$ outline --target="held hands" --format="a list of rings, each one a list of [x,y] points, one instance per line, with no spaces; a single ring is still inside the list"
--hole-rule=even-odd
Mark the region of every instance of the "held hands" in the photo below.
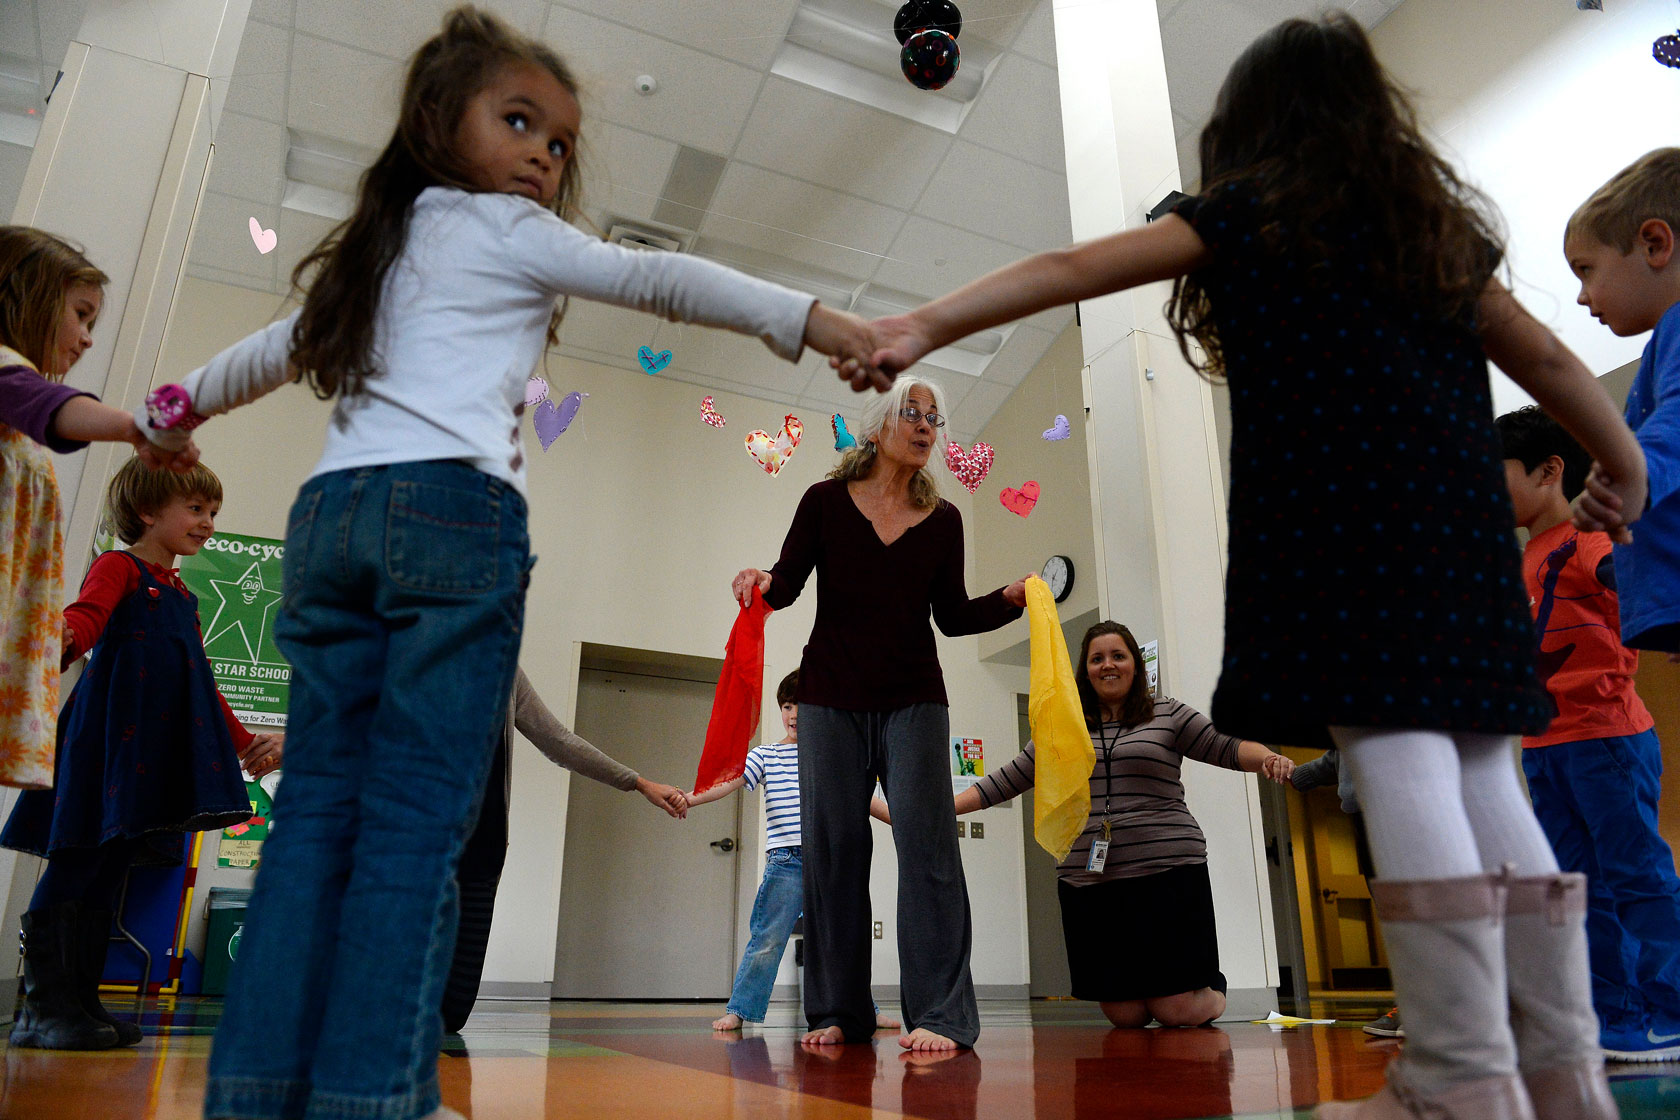
[[[843,361],[838,356],[830,359],[830,365],[837,370],[841,380],[849,382],[854,390],[862,390],[870,384],[866,371],[875,370],[886,380],[876,385],[883,390],[894,378],[934,348],[913,313],[879,318],[865,325],[871,342],[866,361],[861,364]]]
[[[1295,768],[1295,763],[1287,757],[1272,752],[1262,760],[1260,775],[1280,785],[1288,785],[1292,774]]]
[[[771,585],[771,578],[768,573],[754,568],[748,568],[739,572],[732,581],[732,593],[737,602],[743,607],[750,605],[752,589],[756,586],[761,595],[767,593]]]
[[[127,417],[127,429],[122,438],[134,447],[138,456],[147,467],[154,470],[165,468],[181,473],[187,472],[199,461],[200,451],[196,443],[189,437],[184,447],[177,451],[170,451],[151,442],[141,430],[133,417]]]
[[[1574,525],[1583,532],[1605,531],[1615,543],[1629,544],[1633,538],[1629,526],[1642,515],[1648,495],[1647,481],[1642,471],[1637,477],[1615,479],[1595,460],[1585,481],[1585,487],[1572,504]]]
[[[685,819],[689,803],[686,795],[677,788],[663,783],[651,782],[644,778],[638,778],[636,788],[650,803],[662,809],[674,819]]]
[[[807,320],[804,341],[810,347],[830,356],[830,364],[857,392],[871,387],[883,392],[891,386],[893,379],[876,368],[871,358],[875,345],[868,323],[857,315],[827,307],[819,302],[813,305]]]
[[[254,778],[260,778],[280,767],[283,759],[284,732],[262,732],[254,735],[251,742],[239,756],[242,767]]]

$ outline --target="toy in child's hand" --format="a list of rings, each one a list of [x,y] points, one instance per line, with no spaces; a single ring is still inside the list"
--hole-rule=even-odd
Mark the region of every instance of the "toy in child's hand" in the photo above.
[[[947,444],[945,453],[946,465],[971,494],[975,493],[994,462],[994,449],[984,441],[976,441],[966,453],[959,444],[952,442]]]
[[[148,393],[145,404],[149,426],[155,430],[178,430],[184,432],[193,430],[206,419],[193,412],[191,399],[184,387],[168,383]]]
[[[835,439],[835,450],[842,451],[857,446],[857,440],[849,431],[844,417],[839,414],[833,414],[831,418],[831,426]]]

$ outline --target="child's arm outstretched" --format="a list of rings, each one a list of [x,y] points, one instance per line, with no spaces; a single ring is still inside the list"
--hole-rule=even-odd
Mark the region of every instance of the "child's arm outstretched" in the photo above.
[[[1627,526],[1640,517],[1645,505],[1647,488],[1645,458],[1639,444],[1603,388],[1589,370],[1554,334],[1527,312],[1503,284],[1491,279],[1479,302],[1478,315],[1481,337],[1489,358],[1527,392],[1594,457],[1597,494],[1577,506],[1576,525],[1584,531],[1604,531],[1623,544],[1633,538]]]
[[[999,269],[906,314],[878,319],[871,324],[878,346],[872,363],[887,375],[896,375],[930,352],[978,331],[1053,307],[1180,276],[1207,264],[1210,252],[1189,222],[1173,214],[1145,226],[1031,256]],[[830,361],[846,378],[849,374],[843,361]],[[849,376],[854,388],[860,388],[859,373]]]
[[[200,420],[215,416],[252,401],[293,380],[298,376],[289,361],[292,329],[299,313],[294,313],[242,339],[213,357],[209,362],[188,374],[180,383],[190,403],[191,413]],[[133,420],[151,443],[170,450],[189,444],[191,424],[161,429],[153,426],[145,402],[135,409]]]
[[[703,792],[691,791],[685,795],[687,799],[687,804],[691,807],[716,801],[733,793],[744,785],[745,781],[744,777],[737,777],[728,781],[718,784]]]
[[[125,442],[134,446],[148,467],[168,466],[180,471],[189,470],[199,457],[198,449],[188,438],[177,453],[163,452],[151,446],[129,413],[101,402],[95,397],[45,378],[31,368],[22,364],[0,367],[0,422],[16,429],[54,452],[71,453],[94,441]]]

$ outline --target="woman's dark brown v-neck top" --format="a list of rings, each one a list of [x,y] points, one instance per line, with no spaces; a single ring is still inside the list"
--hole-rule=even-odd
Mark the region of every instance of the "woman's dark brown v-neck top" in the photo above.
[[[970,600],[965,587],[962,520],[954,506],[942,500],[931,514],[886,546],[841,481],[829,480],[810,486],[800,502],[764,599],[772,608],[781,609],[796,601],[813,569],[817,572],[817,616],[802,658],[798,701],[853,711],[889,711],[920,702],[948,704],[930,619],[949,637],[992,631],[1021,616],[1022,610],[1004,601],[1002,588]]]

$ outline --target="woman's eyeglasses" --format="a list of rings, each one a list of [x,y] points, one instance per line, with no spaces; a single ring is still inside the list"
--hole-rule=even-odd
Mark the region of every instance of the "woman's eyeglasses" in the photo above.
[[[900,409],[898,413],[899,417],[906,422],[913,424],[925,419],[930,427],[936,429],[944,427],[946,422],[945,418],[937,412],[922,413],[917,407],[910,405]]]

